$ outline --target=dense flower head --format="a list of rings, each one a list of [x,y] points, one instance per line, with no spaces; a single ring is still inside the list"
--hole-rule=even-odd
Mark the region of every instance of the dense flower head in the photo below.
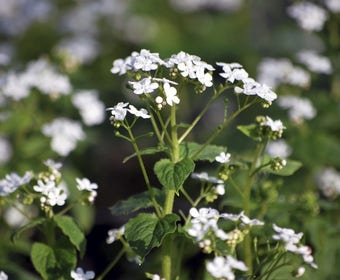
[[[206,267],[207,271],[214,277],[220,279],[233,280],[235,279],[235,275],[233,271],[235,269],[243,271],[247,271],[248,269],[245,264],[241,261],[239,261],[231,256],[229,255],[225,257],[220,256],[216,256],[212,261],[207,262]]]
[[[81,268],[79,267],[74,270],[71,271],[70,275],[72,279],[77,280],[90,280],[95,278],[95,273],[92,271],[86,271],[86,272]]]
[[[301,97],[295,96],[281,96],[278,100],[278,104],[281,108],[288,109],[288,116],[293,122],[297,124],[301,123],[305,120],[307,120],[311,119],[315,117],[317,112],[312,103],[309,99]]]
[[[267,85],[275,89],[282,84],[288,84],[297,86],[302,87],[307,87],[310,83],[310,74],[306,71],[300,67],[293,65],[289,59],[283,58],[279,59],[269,58],[264,58],[260,63],[258,67],[258,81]]]
[[[290,16],[296,20],[301,28],[308,31],[319,31],[323,29],[324,24],[328,18],[328,14],[326,10],[319,6],[310,2],[305,1],[296,3],[288,7],[287,11]]]
[[[99,100],[98,96],[98,92],[94,90],[82,90],[75,93],[72,97],[72,102],[75,107],[79,110],[81,116],[84,123],[89,126],[99,124],[103,122],[105,118],[105,107],[103,103]]]
[[[327,57],[319,55],[316,51],[310,50],[301,50],[301,51],[297,53],[297,57],[298,61],[305,65],[311,71],[317,73],[330,74],[332,71],[332,67],[330,59]]]
[[[62,156],[67,156],[70,152],[76,148],[77,142],[85,138],[85,134],[79,122],[71,120],[66,118],[61,117],[55,119],[49,123],[45,124],[42,128],[42,131],[44,135],[52,137],[51,146],[52,150],[53,150]]]
[[[27,171],[22,177],[15,173],[14,172],[6,175],[5,178],[0,180],[0,196],[6,196],[12,193],[21,186],[26,184],[30,182],[32,178],[32,173],[31,171]]]

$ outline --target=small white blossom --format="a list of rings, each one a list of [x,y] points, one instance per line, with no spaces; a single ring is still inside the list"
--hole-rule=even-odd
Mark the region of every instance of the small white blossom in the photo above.
[[[316,115],[316,110],[313,105],[309,99],[295,96],[281,96],[278,100],[278,104],[281,108],[288,109],[288,115],[290,119],[294,122],[298,124],[302,123],[305,119],[308,120],[314,118]]]
[[[259,125],[264,126],[265,126],[269,127],[274,133],[274,131],[279,132],[284,130],[285,129],[285,125],[284,127],[283,124],[281,120],[274,120],[267,116],[266,116],[265,120]]]
[[[247,78],[248,78],[249,74],[244,70],[242,65],[238,63],[229,63],[217,62],[219,63],[215,63],[219,66],[221,66],[224,72],[219,74],[220,76],[224,78],[231,83],[233,83],[236,81],[241,81]]]
[[[311,50],[303,50],[297,53],[297,57],[298,61],[304,64],[311,71],[317,73],[330,74],[332,71],[332,67],[330,59],[328,57],[322,56],[316,53],[315,51]]]
[[[301,28],[308,31],[319,31],[323,29],[324,24],[328,18],[328,14],[326,10],[317,5],[306,1],[295,3],[288,7],[287,11],[290,16],[296,20]]]
[[[282,228],[274,224],[273,223],[273,228],[275,231],[277,233],[272,236],[274,240],[283,241],[284,243],[295,244],[299,243],[303,235],[303,233],[294,233],[296,232],[292,229],[288,228]]]
[[[56,182],[51,180],[44,181],[42,180],[37,180],[37,185],[33,186],[33,189],[37,192],[41,193],[43,195],[40,199],[42,205],[56,206],[64,206],[68,195],[68,191],[65,183],[63,182],[56,186]]]
[[[149,115],[147,110],[143,108],[139,109],[141,110],[136,109],[133,105],[129,105],[129,110],[128,108],[129,113],[132,113],[130,114],[137,116],[135,117],[140,117],[144,119],[147,119],[152,117]]]
[[[98,93],[94,90],[80,90],[76,94],[72,96],[72,102],[74,106],[78,109],[83,120],[86,125],[90,126],[102,123],[105,118],[105,108],[104,104],[100,101],[98,97]]]
[[[157,274],[153,274],[155,275],[152,275],[152,280],[164,280],[166,279],[161,277]]]
[[[151,76],[146,78],[143,78],[143,79],[137,82],[128,82],[131,84],[133,88],[133,92],[138,95],[144,94],[147,93],[151,93],[160,86],[159,85],[159,84],[155,82],[152,82]]]
[[[220,195],[224,195],[225,193],[225,188],[224,184],[219,184],[213,188],[215,188],[215,190],[216,194]]]
[[[204,172],[200,172],[202,173],[192,173],[191,177],[194,179],[198,179],[198,180],[212,183],[223,184],[223,180],[220,179],[212,176],[209,176],[208,173]]]
[[[230,162],[231,154],[229,153],[221,152],[217,157],[216,155],[215,160],[220,163],[226,163]]]
[[[221,257],[223,256],[217,256],[211,261],[207,262],[206,267],[207,270],[213,277],[221,279],[221,278],[229,280],[233,280],[235,279],[235,275],[233,271],[233,269],[235,269],[243,271],[247,271],[248,269],[245,264],[241,261],[236,260],[236,259],[231,256]]]
[[[0,180],[0,196],[6,196],[12,193],[16,190],[21,186],[26,184],[30,182],[32,178],[32,172],[28,170],[22,177],[15,173],[14,172],[6,175],[5,178]]]
[[[177,89],[175,87],[171,87],[169,83],[165,82],[163,87],[166,97],[166,103],[171,106],[173,106],[173,104],[179,104],[180,102],[180,100],[177,95]]]
[[[85,138],[85,134],[79,122],[64,118],[60,117],[55,119],[51,122],[43,126],[42,131],[44,135],[52,137],[51,146],[52,150],[53,150],[62,156],[67,156],[70,152],[76,148],[77,142]]]
[[[86,272],[81,268],[79,267],[75,269],[77,270],[72,270],[70,274],[71,278],[75,280],[89,280],[94,279],[95,275],[96,274],[92,271],[86,271]]]
[[[112,229],[108,231],[108,236],[106,240],[107,245],[108,244],[112,244],[115,241],[119,239],[122,235],[124,235],[125,230],[125,226],[123,226],[117,229]]]
[[[302,276],[305,272],[306,268],[305,270],[305,267],[301,266],[296,270],[295,276],[294,274],[294,277],[298,278]]]
[[[29,96],[30,92],[30,84],[27,80],[23,74],[19,74],[12,72],[10,72],[5,76],[1,86],[1,90],[0,92],[2,92],[3,96],[7,97],[16,101],[18,101]]]
[[[336,198],[339,194],[340,196],[340,173],[336,170],[335,169],[330,167],[326,167],[317,174],[316,181],[319,188],[324,196],[328,198]]]
[[[105,110],[110,111],[111,111],[111,114],[115,122],[116,121],[123,121],[125,118],[127,114],[128,109],[126,107],[130,104],[128,103],[119,102],[118,104],[113,107],[108,108]]]

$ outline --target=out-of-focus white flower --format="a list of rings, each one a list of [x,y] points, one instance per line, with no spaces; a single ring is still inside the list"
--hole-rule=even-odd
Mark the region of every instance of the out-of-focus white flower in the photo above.
[[[290,60],[284,58],[278,59],[270,58],[266,58],[261,61],[258,67],[258,81],[261,83],[266,84],[272,88],[276,88],[282,84],[289,84],[304,87],[308,86],[310,82],[310,76],[308,72],[301,68],[293,65]]]
[[[266,148],[266,150],[269,156],[274,157],[279,157],[285,159],[291,155],[292,151],[291,147],[287,144],[285,140],[281,139],[278,140],[269,142]]]
[[[108,244],[112,244],[115,241],[119,239],[122,235],[124,235],[125,230],[125,226],[123,226],[117,229],[112,229],[108,231],[108,236],[106,240],[107,245]]]
[[[81,178],[76,178],[77,185],[77,189],[80,191],[86,191],[89,193],[88,200],[91,203],[93,203],[95,198],[97,195],[97,193],[96,189],[98,189],[98,185],[95,183],[91,183],[89,179],[85,178],[79,179]]]
[[[324,24],[328,18],[328,14],[326,10],[319,6],[310,2],[305,1],[296,3],[288,7],[287,11],[290,16],[296,20],[301,28],[308,31],[319,31],[323,29]]]
[[[17,188],[30,182],[32,178],[32,173],[31,171],[27,171],[22,177],[15,173],[14,172],[6,175],[5,178],[0,180],[0,196],[6,196],[14,192]]]
[[[0,271],[0,280],[8,280],[8,276],[4,271]]]
[[[221,152],[217,157],[216,155],[215,160],[220,163],[226,163],[230,162],[231,154],[229,153]]]
[[[262,126],[266,126],[270,128],[273,132],[281,132],[286,128],[283,124],[281,120],[274,120],[272,119],[268,116],[266,116],[264,121],[259,124]]]
[[[238,214],[234,214],[224,213],[220,214],[220,217],[224,219],[230,220],[235,222],[237,221],[241,221],[243,225],[256,226],[261,226],[265,223],[257,219],[251,219],[243,213],[245,212],[243,210],[242,212]]]
[[[50,123],[43,125],[42,131],[44,135],[52,137],[51,148],[61,156],[67,156],[70,152],[76,148],[77,142],[84,139],[85,135],[83,130],[79,122],[64,118],[57,118]]]
[[[204,10],[208,9],[212,10],[223,11],[227,12],[230,11],[235,11],[239,9],[242,5],[243,1],[241,0],[171,0],[170,2],[175,8],[181,12],[185,12],[187,13],[196,11],[200,10]]]
[[[42,205],[55,206],[64,206],[68,195],[68,190],[66,184],[62,182],[56,186],[56,182],[52,180],[42,181],[44,180],[37,180],[37,185],[33,186],[34,191],[38,192],[42,194],[42,196],[40,199]]]
[[[152,82],[151,76],[146,78],[143,78],[143,79],[137,82],[134,82],[130,81],[129,84],[131,84],[133,89],[133,92],[138,95],[144,94],[147,93],[151,93],[160,86],[159,85],[159,84],[155,82]]]
[[[72,279],[77,280],[89,280],[94,279],[95,275],[94,271],[86,271],[86,272],[81,268],[79,267],[75,269],[77,270],[72,270],[70,274]]]
[[[35,208],[30,206],[25,206],[19,203],[9,207],[5,210],[3,217],[8,225],[14,228],[18,228],[23,226],[29,222],[29,221],[28,217],[32,218],[32,217],[36,216],[37,212]],[[1,280],[1,276],[0,279]]]
[[[332,71],[332,67],[330,59],[328,57],[322,56],[316,53],[315,51],[311,50],[303,50],[297,53],[297,57],[298,61],[304,64],[311,71],[317,73],[330,74]]]
[[[314,118],[316,115],[316,110],[313,105],[309,99],[295,96],[281,96],[278,100],[278,104],[281,108],[288,109],[288,115],[290,119],[294,122],[298,124],[303,122],[306,118],[308,120]]]
[[[326,167],[317,174],[316,181],[318,185],[319,188],[323,194],[325,196],[329,198],[336,198],[340,193],[340,174],[338,171],[331,167]]]
[[[216,256],[212,261],[207,262],[206,267],[207,271],[214,277],[220,279],[225,279],[232,280],[236,279],[234,274],[233,269],[235,269],[243,271],[247,271],[248,269],[245,264],[241,261],[236,260],[236,259],[229,255],[225,257],[220,256]]]
[[[330,11],[334,13],[339,13],[340,11],[340,1],[336,0],[324,0],[325,4]]]
[[[76,94],[72,96],[72,102],[74,106],[78,109],[83,120],[85,124],[89,126],[99,124],[103,122],[105,118],[105,107],[103,103],[99,100],[97,91],[93,90],[80,90]]]
[[[5,138],[1,136],[0,137],[0,165],[2,165],[6,163],[11,159],[12,155],[12,147],[9,141]]]

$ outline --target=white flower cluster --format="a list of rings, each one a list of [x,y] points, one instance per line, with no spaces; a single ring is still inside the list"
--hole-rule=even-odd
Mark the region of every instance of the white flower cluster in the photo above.
[[[72,279],[77,280],[90,280],[95,278],[95,274],[94,271],[86,271],[86,272],[80,267],[79,267],[74,270],[71,271],[70,275]]]
[[[46,177],[37,181],[37,185],[33,186],[34,191],[35,191],[42,194],[40,201],[43,208],[46,206],[64,206],[68,195],[68,190],[66,185],[63,181],[58,184],[53,176],[50,177]]]
[[[95,183],[91,183],[89,179],[85,178],[79,179],[81,178],[76,178],[77,185],[77,189],[80,191],[85,191],[89,193],[88,200],[91,203],[93,203],[96,196],[97,196],[97,192],[96,189],[98,189],[98,185]]]
[[[340,173],[336,170],[334,168],[329,167],[325,168],[320,172],[319,172],[317,176],[316,181],[320,190],[321,190],[322,194],[328,198],[335,198],[340,195]]]
[[[206,267],[207,271],[214,277],[220,279],[233,280],[235,279],[235,275],[233,271],[234,269],[242,271],[247,271],[248,269],[246,265],[241,261],[239,261],[231,256],[229,255],[225,257],[220,256],[216,256],[212,261],[207,262]]]
[[[32,178],[32,173],[31,171],[27,171],[22,177],[20,176],[16,173],[11,173],[6,175],[5,178],[0,180],[0,196],[6,196],[12,193],[17,190],[20,186],[24,185],[30,182]]]
[[[210,238],[213,233],[215,237],[222,240],[227,240],[234,239],[234,235],[231,233],[226,233],[223,229],[219,228],[218,224],[218,220],[221,218],[226,220],[230,220],[234,222],[241,222],[241,226],[259,226],[264,224],[263,222],[256,219],[251,219],[242,212],[239,214],[232,214],[224,213],[220,214],[218,210],[211,208],[191,208],[189,212],[192,218],[191,221],[191,226],[187,230],[188,234],[196,239],[200,247],[210,246],[211,242]]]
[[[76,94],[72,96],[72,103],[79,111],[83,121],[86,125],[90,126],[99,124],[103,122],[105,118],[105,107],[103,103],[99,100],[97,91],[93,90],[80,90]]]
[[[29,63],[26,70],[21,73],[17,73],[11,72],[7,74],[3,83],[1,91],[2,91],[3,95],[7,97],[17,101],[22,99],[28,96],[32,88],[36,88],[44,94],[52,95],[61,94],[66,95],[70,93],[72,89],[70,82],[68,77],[61,74],[57,72],[51,64],[45,59],[39,59],[39,60]]]
[[[305,30],[310,31],[318,31],[322,30],[324,25],[328,18],[328,14],[326,10],[319,6],[313,3],[305,1],[301,1],[303,2],[298,2],[288,7],[287,11],[289,16],[295,19],[300,27]]]
[[[44,135],[52,137],[51,146],[52,150],[53,150],[62,156],[67,156],[70,152],[76,148],[77,142],[85,138],[85,134],[80,123],[63,117],[55,119],[49,123],[45,124],[42,128],[42,132]]]
[[[310,50],[303,50],[297,53],[297,57],[298,61],[304,64],[311,71],[317,73],[330,74],[332,71],[332,67],[330,59],[327,57],[319,55],[316,51]]]
[[[266,58],[261,61],[258,67],[258,78],[259,82],[266,84],[271,87],[275,89],[282,84],[288,84],[297,86],[302,87],[307,87],[310,83],[310,74],[305,70],[300,67],[293,65],[290,60],[284,58],[278,59],[270,58]]]
[[[113,107],[108,108],[105,110],[111,111],[111,115],[112,115],[110,119],[114,122],[123,122],[128,112],[136,117],[140,117],[144,119],[147,119],[151,117],[148,113],[146,109],[142,108],[140,110],[136,109],[132,104],[120,102]],[[128,108],[126,107],[129,106]]]
[[[171,0],[170,3],[178,10],[182,12],[192,12],[196,11],[210,9],[208,10],[227,11],[235,11],[241,8],[243,1],[241,0]]]
[[[313,105],[309,99],[296,96],[280,96],[277,103],[281,108],[286,109],[288,109],[288,116],[290,120],[297,124],[303,123],[304,120],[309,120],[315,117],[317,112]]]
[[[302,245],[300,242],[303,235],[303,233],[297,233],[292,229],[286,228],[282,228],[274,224],[273,223],[273,228],[276,233],[272,236],[273,239],[279,241],[283,242],[286,250],[288,251],[302,256],[304,262],[314,268],[318,268],[318,266],[314,263],[314,259],[312,255],[311,254],[312,252],[310,247]]]
[[[125,226],[124,225],[119,228],[115,229],[112,229],[108,231],[108,236],[106,240],[107,245],[108,244],[111,244],[117,240],[123,235],[124,235],[125,230]]]

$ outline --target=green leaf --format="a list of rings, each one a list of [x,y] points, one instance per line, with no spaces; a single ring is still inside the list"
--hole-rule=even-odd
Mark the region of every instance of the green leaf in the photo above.
[[[184,159],[176,163],[171,162],[169,159],[162,159],[156,163],[154,167],[154,171],[161,184],[168,190],[174,190],[178,191],[184,182],[193,171],[195,166],[194,162],[188,158],[184,158]]]
[[[281,169],[277,171],[272,170],[270,167],[267,167],[262,170],[272,174],[283,176],[289,176],[295,173],[302,165],[302,163],[298,161],[291,160],[287,160],[287,162],[285,166]]]
[[[117,216],[129,214],[138,210],[147,208],[152,207],[152,201],[150,197],[150,191],[146,191],[132,196],[125,200],[119,201],[113,205],[110,209],[112,214]],[[165,199],[164,192],[163,193],[160,189],[152,188],[152,190],[155,196],[156,201],[160,203],[158,204],[163,204]]]
[[[39,273],[42,277],[44,279],[52,279],[51,275],[55,269],[56,264],[57,260],[52,248],[42,243],[37,242],[33,244],[31,251],[31,259],[33,264],[35,268]]]
[[[261,138],[258,132],[258,126],[254,124],[249,124],[251,125],[241,125],[237,126],[237,129],[241,131],[243,134],[256,141],[261,141]]]
[[[54,220],[56,224],[69,239],[71,243],[75,246],[78,251],[79,251],[82,257],[84,253],[86,245],[86,241],[85,237],[83,233],[75,222],[72,217],[66,216],[54,216]]]
[[[180,158],[190,158],[193,160],[207,160],[211,162],[215,161],[215,157],[221,153],[221,152],[225,152],[226,148],[221,146],[211,145],[207,145],[194,159],[193,157],[203,146],[203,145],[193,142],[184,142],[180,144]]]
[[[146,148],[140,151],[140,155],[152,155],[157,153],[166,151],[167,149],[167,147],[163,146],[156,146],[158,147],[154,147]],[[137,156],[137,154],[135,153],[131,154],[131,155],[124,158],[123,163],[125,163],[129,160]]]
[[[169,214],[160,219],[152,214],[147,213],[143,213],[129,220],[125,227],[125,236],[128,242],[131,247],[135,252],[137,254],[143,258],[149,253],[152,248],[160,246],[163,240],[167,235],[175,232],[176,228],[176,223],[179,219],[178,215],[173,214]]]
[[[20,239],[21,234],[25,231],[31,228],[33,228],[38,225],[43,223],[45,220],[45,218],[37,218],[35,219],[34,219],[30,222],[29,223],[24,225],[24,226],[17,229],[12,233],[11,238],[12,242],[16,242],[19,237]]]

